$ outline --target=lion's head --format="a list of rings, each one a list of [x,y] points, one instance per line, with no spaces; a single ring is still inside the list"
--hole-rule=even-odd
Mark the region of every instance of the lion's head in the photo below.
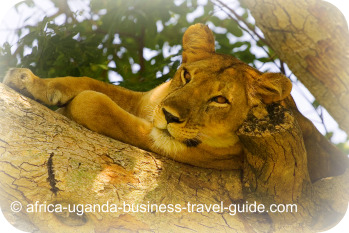
[[[196,24],[187,29],[183,38],[183,57],[182,64],[171,81],[167,95],[155,109],[153,121],[154,129],[152,135],[159,147],[168,147],[167,153],[179,152],[183,149],[194,147],[234,148],[239,142],[236,132],[246,118],[247,114],[252,107],[261,103],[270,103],[284,99],[289,95],[292,87],[291,83],[284,75],[273,73],[262,73],[231,56],[215,53],[215,43],[213,34],[207,26],[200,24]]]

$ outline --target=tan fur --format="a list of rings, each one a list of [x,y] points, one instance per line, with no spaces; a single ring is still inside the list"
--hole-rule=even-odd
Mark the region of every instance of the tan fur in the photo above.
[[[233,57],[215,53],[213,33],[205,25],[197,24],[188,28],[183,38],[183,63],[171,81],[167,82],[148,92],[144,93],[135,92],[113,85],[107,84],[85,77],[81,78],[69,77],[49,79],[41,79],[33,74],[30,70],[22,68],[9,70],[5,78],[4,83],[48,105],[60,105],[65,107],[59,111],[79,123],[94,131],[98,132],[132,145],[167,156],[181,162],[203,167],[222,169],[239,169],[242,165],[243,150],[236,133],[252,106],[281,100],[289,96],[292,85],[286,77],[280,74],[269,73],[263,74]],[[165,111],[167,117],[171,122],[166,122]]]

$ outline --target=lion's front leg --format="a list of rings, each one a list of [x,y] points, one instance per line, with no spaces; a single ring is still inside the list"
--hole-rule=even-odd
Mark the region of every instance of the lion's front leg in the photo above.
[[[84,91],[77,95],[67,106],[60,110],[62,114],[91,130],[100,133],[118,140],[138,147],[146,150],[151,151],[152,141],[150,137],[150,134],[152,127],[151,123],[126,111],[113,101],[111,98],[104,94],[99,92],[88,90],[90,91]]]
[[[3,83],[22,93],[23,94],[47,105],[52,105],[63,106],[66,104],[82,92],[88,90],[96,91],[104,94],[108,96],[122,108],[131,113],[136,114],[138,109],[137,110],[138,103],[143,97],[144,93],[131,91],[124,88],[87,77],[62,77],[41,79],[32,73],[29,69],[23,68],[15,68],[8,71],[4,79]]]
[[[3,83],[25,95],[45,104],[52,106],[56,105],[61,106],[67,103],[81,92],[85,90],[92,90],[96,89],[102,91],[108,89],[107,84],[87,77],[66,77],[50,78],[42,79],[32,73],[30,69],[24,68],[13,68],[8,71],[3,81]]]
[[[58,88],[53,85],[52,79],[41,79],[32,73],[31,70],[24,68],[11,68],[7,73],[3,81],[3,83],[12,88],[27,96],[39,101],[48,105],[60,105],[64,104],[71,99],[72,95],[66,91],[64,92],[62,88]]]

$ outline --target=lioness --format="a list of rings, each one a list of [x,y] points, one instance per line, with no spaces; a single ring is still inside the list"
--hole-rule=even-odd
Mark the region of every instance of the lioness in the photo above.
[[[182,63],[172,80],[165,83],[148,92],[143,93],[131,91],[118,86],[108,84],[86,77],[68,77],[48,79],[41,79],[33,74],[29,69],[21,68],[9,70],[4,80],[5,84],[18,90],[24,94],[49,105],[65,106],[59,111],[68,117],[92,130],[146,150],[170,157],[177,161],[201,167],[221,169],[241,169],[243,160],[243,149],[236,132],[243,122],[251,108],[262,103],[267,104],[288,99],[291,108],[295,109],[297,118],[302,126],[305,138],[314,132],[314,127],[301,115],[297,111],[291,99],[290,94],[292,86],[290,80],[281,74],[273,73],[262,73],[231,56],[215,53],[215,42],[213,34],[207,26],[201,24],[197,24],[188,28],[183,37],[183,46]],[[325,175],[314,175],[318,178]]]

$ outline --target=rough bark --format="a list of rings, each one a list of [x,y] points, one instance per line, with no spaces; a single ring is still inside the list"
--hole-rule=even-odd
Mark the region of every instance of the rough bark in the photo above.
[[[349,191],[347,181],[348,172],[340,176],[320,180],[314,184],[310,183],[307,168],[306,155],[299,128],[291,113],[286,111],[281,116],[281,121],[273,121],[272,128],[251,131],[242,129],[240,137],[246,146],[246,168],[242,171],[222,171],[198,168],[176,162],[122,143],[90,131],[60,115],[0,84],[0,201],[1,209],[10,222],[19,228],[32,231],[49,232],[219,232],[313,232],[333,225],[345,214]],[[183,208],[179,213],[161,210],[149,212],[112,211],[113,203],[122,208],[123,204],[181,204],[182,208],[189,204],[224,204],[225,208],[232,204],[246,204],[246,200],[249,204],[262,203],[267,207],[273,203],[297,203],[299,213],[239,213],[231,215],[228,209],[218,213],[214,211],[193,212]],[[109,204],[109,211],[105,212],[91,211],[87,209],[82,216],[78,210],[74,213],[56,211],[56,213],[45,212],[42,206],[32,214],[26,206],[32,204],[34,209],[36,204],[60,204],[64,206],[83,204],[88,208],[88,204]],[[11,205],[15,200],[23,204],[22,210],[17,213],[10,210]],[[263,118],[260,124],[265,124]]]
[[[282,61],[286,62],[288,66],[297,77],[309,90],[320,104],[325,107],[343,130],[349,133],[349,104],[349,38],[348,27],[344,17],[339,10],[332,5],[322,0],[241,0],[241,3],[245,5],[251,12],[256,21],[256,25],[261,29],[269,46],[275,51]]]

